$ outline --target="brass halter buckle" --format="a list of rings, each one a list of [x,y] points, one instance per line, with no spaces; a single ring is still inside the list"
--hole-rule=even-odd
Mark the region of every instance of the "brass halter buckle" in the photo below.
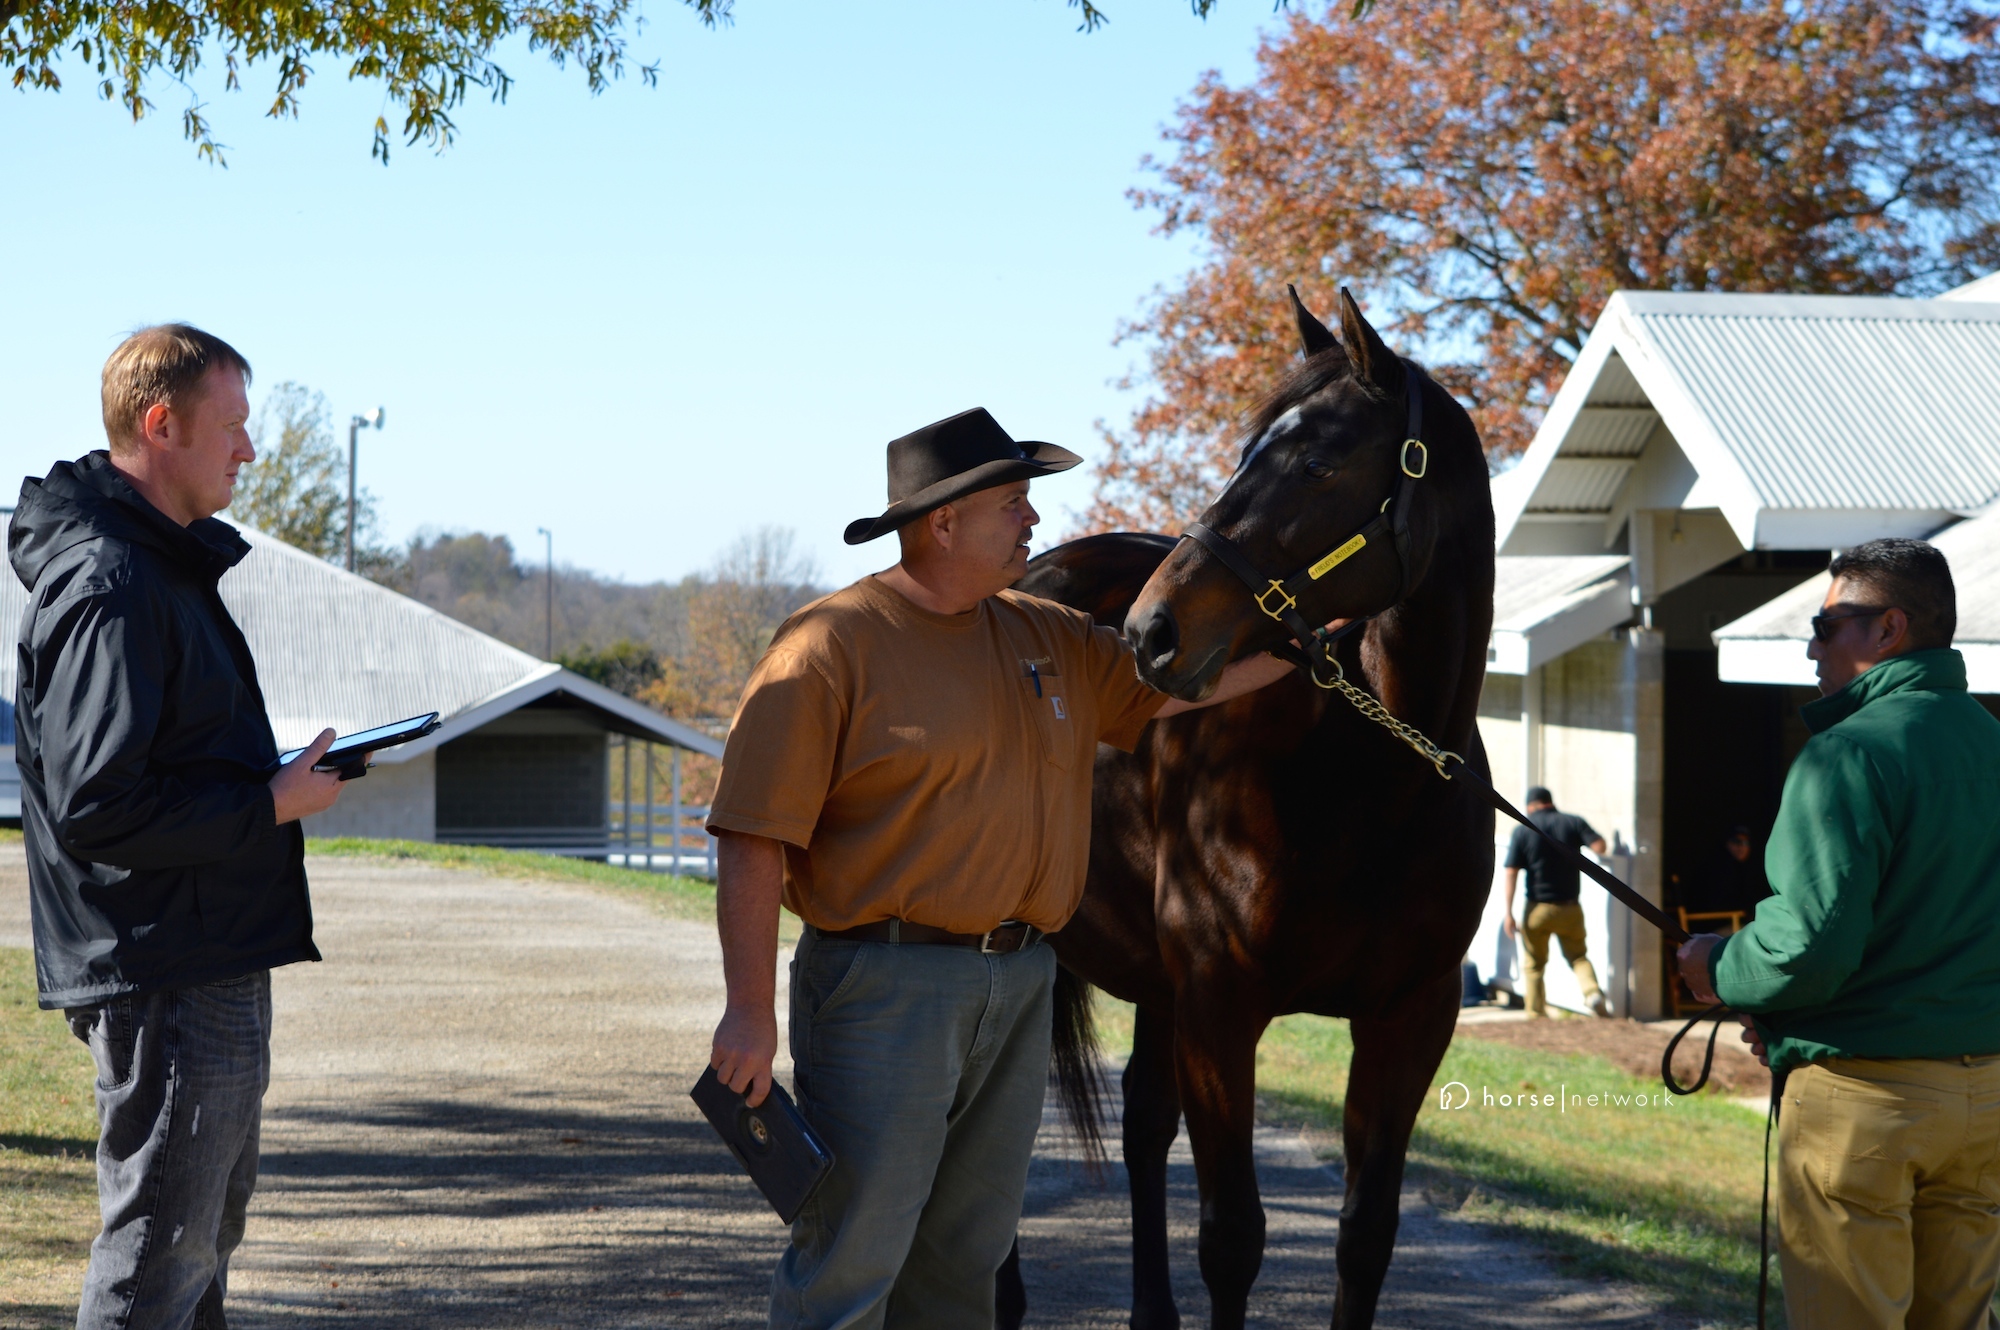
[[[1286,592],[1283,583],[1275,579],[1270,579],[1270,585],[1265,591],[1256,594],[1253,598],[1262,612],[1275,620],[1282,622],[1285,614],[1297,607],[1297,600]],[[1274,594],[1282,598],[1283,604],[1275,611],[1265,601]]]
[[[1399,464],[1404,475],[1412,479],[1422,479],[1428,471],[1428,447],[1420,440],[1411,438],[1404,441],[1399,460]],[[1410,461],[1410,453],[1413,448],[1417,450],[1418,456],[1417,466],[1413,470]]]

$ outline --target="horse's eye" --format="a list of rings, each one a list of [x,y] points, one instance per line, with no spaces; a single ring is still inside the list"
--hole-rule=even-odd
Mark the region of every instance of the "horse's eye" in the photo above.
[[[1319,457],[1308,458],[1304,465],[1304,470],[1309,477],[1316,480],[1326,478],[1334,472],[1332,465]]]

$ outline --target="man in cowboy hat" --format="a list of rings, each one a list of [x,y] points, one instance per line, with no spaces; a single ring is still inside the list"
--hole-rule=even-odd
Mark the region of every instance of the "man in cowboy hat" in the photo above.
[[[1028,482],[1078,465],[1079,456],[1048,443],[1016,443],[983,408],[931,424],[888,445],[889,509],[846,528],[850,545],[898,532],[901,562],[803,608],[782,626],[750,679],[729,739],[708,825],[721,837],[718,913],[729,996],[711,1057],[721,1079],[757,1104],[768,1092],[776,1046],[773,962],[780,900],[806,923],[791,970],[790,1036],[798,1101],[837,1157],[833,1171],[797,1219],[773,1284],[772,1327],[991,1324],[995,1276],[1015,1233],[1047,1076],[1055,957],[1041,939],[1064,926],[1082,897],[1089,844],[1091,775],[1098,742],[1132,749],[1149,719],[1237,697],[1282,676],[1289,667],[1263,654],[1232,665],[1204,704],[1169,700],[1140,683],[1123,638],[1078,611],[1008,590],[1024,574],[1035,513]]]

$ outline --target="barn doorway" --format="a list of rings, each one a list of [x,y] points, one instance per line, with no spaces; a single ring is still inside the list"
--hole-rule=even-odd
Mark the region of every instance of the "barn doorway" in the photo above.
[[[1661,871],[1663,902],[1668,911],[1742,911],[1746,920],[1768,890],[1762,870],[1764,849],[1778,808],[1786,772],[1808,736],[1797,709],[1818,694],[1811,688],[1725,682],[1718,675],[1718,655],[1710,634],[1824,569],[1829,558],[1825,552],[1756,552],[1744,555],[1664,595],[1654,609],[1654,626],[1664,634]],[[1737,828],[1747,829],[1747,859],[1737,859],[1727,846]],[[1665,964],[1662,977],[1671,985],[1672,965]],[[1695,925],[1697,931],[1719,927],[1712,921]]]

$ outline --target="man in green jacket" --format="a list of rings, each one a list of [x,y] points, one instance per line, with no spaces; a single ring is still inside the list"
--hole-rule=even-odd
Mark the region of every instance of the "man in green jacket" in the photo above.
[[[1888,539],[1861,544],[1837,559],[1808,655],[1817,662],[1821,698],[1803,709],[1812,736],[1790,771],[1765,861],[1774,896],[1759,903],[1754,921],[1734,936],[1698,935],[1679,950],[1679,970],[1697,996],[1747,1012],[1745,1038],[1785,1081],[1780,1119],[1779,1247],[1790,1324],[1820,1330],[1973,1330],[1986,1325],[2000,1267],[2000,723],[1967,693],[1964,660],[1950,645],[1956,624],[1954,588],[1944,556],[1923,541]]]

